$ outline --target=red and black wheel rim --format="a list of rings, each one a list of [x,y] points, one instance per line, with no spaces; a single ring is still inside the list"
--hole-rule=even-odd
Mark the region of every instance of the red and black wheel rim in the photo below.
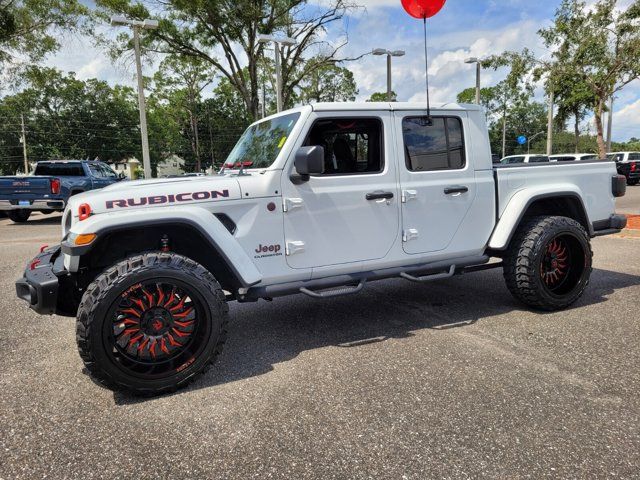
[[[133,374],[138,374],[148,378],[163,376],[179,372],[193,363],[203,348],[209,327],[203,301],[198,293],[191,287],[180,281],[165,279],[156,279],[135,284],[122,293],[114,303],[111,309],[110,339],[111,345],[110,351],[114,361],[119,367]]]
[[[542,283],[546,290],[550,293],[557,296],[563,296],[573,291],[580,281],[585,268],[586,258],[584,247],[577,237],[571,234],[562,234],[554,237],[549,241],[544,248],[540,264],[540,275]]]

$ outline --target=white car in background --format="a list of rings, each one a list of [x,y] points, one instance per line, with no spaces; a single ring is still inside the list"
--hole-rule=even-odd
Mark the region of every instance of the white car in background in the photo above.
[[[549,156],[538,154],[523,154],[521,155],[514,155],[505,157],[499,162],[504,165],[509,164],[532,163],[546,163],[550,162]]]
[[[573,154],[559,154],[553,155],[549,157],[551,162],[564,161],[591,161],[598,160],[598,154],[580,153],[575,153]]]

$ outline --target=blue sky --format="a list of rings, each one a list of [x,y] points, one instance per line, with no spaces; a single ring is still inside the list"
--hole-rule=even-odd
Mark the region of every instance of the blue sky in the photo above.
[[[465,88],[475,85],[474,67],[463,63],[468,56],[479,57],[529,47],[541,57],[548,53],[540,42],[537,31],[550,24],[560,0],[535,1],[527,0],[448,0],[441,12],[428,21],[430,50],[430,78],[433,99],[437,102],[454,101],[457,93]],[[344,20],[350,41],[342,52],[345,57],[356,56],[377,47],[406,50],[407,56],[394,60],[393,76],[394,88],[401,100],[424,101],[424,64],[422,40],[422,22],[409,16],[402,8],[399,0],[355,0],[364,7]],[[98,77],[109,81],[133,84],[134,67],[129,59],[112,66],[104,53],[94,48],[88,39],[70,38],[65,41],[65,48],[47,62],[64,70],[76,71],[80,78]],[[636,81],[619,94],[614,110],[614,140],[625,140],[633,136],[640,137],[640,82]],[[368,55],[357,62],[350,62],[346,66],[352,70],[360,89],[359,100],[365,100],[372,92],[386,90],[385,59]],[[502,78],[503,72],[483,71],[483,85],[494,85]],[[338,42],[343,32],[342,28],[332,28],[327,34],[327,41]],[[630,0],[618,0],[621,5],[629,4]]]

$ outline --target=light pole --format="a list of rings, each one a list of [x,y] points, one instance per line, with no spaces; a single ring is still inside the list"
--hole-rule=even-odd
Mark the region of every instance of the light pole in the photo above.
[[[290,37],[278,37],[262,34],[257,37],[259,43],[266,43],[273,42],[275,47],[275,57],[276,79],[276,96],[277,112],[281,112],[283,107],[282,90],[282,76],[280,60],[281,50],[280,45],[292,46],[297,44],[297,40]]]
[[[534,135],[527,140],[527,154],[530,154],[530,145],[532,140],[545,133],[546,132],[542,131]]]
[[[143,166],[145,179],[151,179],[151,169],[147,127],[145,99],[144,95],[140,48],[139,35],[140,29],[152,30],[158,28],[158,21],[149,19],[141,20],[130,20],[122,16],[111,16],[111,26],[130,26],[133,31],[134,45],[137,75],[138,93],[140,123],[142,148]]]
[[[476,64],[476,104],[480,105],[480,101],[481,85],[480,81],[481,69],[481,60],[476,57],[471,57],[466,59],[465,58],[465,63],[470,64]]]
[[[381,48],[377,48],[372,51],[372,54],[377,56],[386,55],[387,57],[387,99],[389,102],[393,102],[392,85],[392,77],[391,70],[392,64],[391,57],[401,57],[405,55],[405,51],[399,50],[395,51],[391,51]]]

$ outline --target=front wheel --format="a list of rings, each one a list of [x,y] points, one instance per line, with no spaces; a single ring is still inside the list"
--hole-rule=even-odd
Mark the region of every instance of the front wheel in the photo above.
[[[213,275],[202,266],[186,257],[169,253],[149,253],[124,260],[97,277],[84,293],[77,315],[77,341],[80,355],[87,369],[95,379],[109,388],[129,391],[136,394],[151,395],[173,391],[186,385],[206,370],[219,354],[225,341],[228,318],[228,309],[223,291]]]
[[[526,219],[518,229],[510,245],[504,260],[504,276],[508,288],[517,299],[534,308],[553,311],[565,308],[575,302],[583,293],[588,284],[592,268],[592,252],[588,236],[583,227],[573,219],[559,216],[539,216]]]
[[[31,210],[20,209],[18,210],[12,210],[8,211],[8,216],[13,222],[18,223],[22,223],[26,222],[29,218],[31,214]]]

